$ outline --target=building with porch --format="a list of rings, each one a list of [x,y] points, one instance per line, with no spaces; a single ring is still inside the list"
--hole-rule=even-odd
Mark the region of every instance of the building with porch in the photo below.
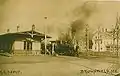
[[[93,35],[92,41],[93,43],[92,50],[96,52],[105,52],[106,51],[113,52],[117,51],[117,48],[120,48],[120,39],[118,39],[118,45],[117,44],[117,38],[116,40],[114,37],[116,36],[113,37],[113,31],[112,33],[112,31],[102,27],[101,27],[95,31]],[[113,38],[114,38],[115,39],[113,40]]]
[[[35,31],[35,30],[33,27],[32,30],[20,32],[11,33],[9,32],[5,34],[0,35],[0,52],[5,53],[5,52],[16,55],[22,55],[20,54],[25,55],[34,55],[38,54],[37,55],[41,54],[41,43],[44,39],[45,41],[45,34]],[[46,38],[51,38],[50,36],[46,35]]]

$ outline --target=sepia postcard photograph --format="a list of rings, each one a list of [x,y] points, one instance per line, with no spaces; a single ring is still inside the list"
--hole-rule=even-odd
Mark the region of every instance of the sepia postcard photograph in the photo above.
[[[0,0],[0,76],[120,76],[120,0]]]

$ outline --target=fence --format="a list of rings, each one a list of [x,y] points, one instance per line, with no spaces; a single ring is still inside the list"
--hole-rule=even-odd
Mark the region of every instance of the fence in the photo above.
[[[34,50],[30,51],[26,50],[15,50],[13,54],[16,55],[21,55],[19,56],[23,55],[21,56],[33,55],[40,55],[41,54],[40,50]]]
[[[86,52],[79,52],[79,56],[80,55],[92,56],[96,56],[109,57],[117,57],[118,56],[118,52],[109,52],[111,51],[100,52],[88,51]]]

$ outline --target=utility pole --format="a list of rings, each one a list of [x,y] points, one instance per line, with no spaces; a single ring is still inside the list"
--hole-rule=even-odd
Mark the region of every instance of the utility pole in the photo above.
[[[100,34],[100,25],[98,28],[98,40],[97,38],[98,46],[98,52],[100,52],[100,36],[99,38]]]
[[[119,30],[120,19],[117,13],[116,21],[117,20],[115,28],[116,30],[116,38],[117,44],[116,49],[117,55],[119,58],[119,32],[120,28]]]
[[[119,42],[119,35],[118,37],[119,33],[119,27],[117,27],[117,34],[116,32],[117,38],[117,56],[119,56],[119,44],[118,46]]]
[[[113,46],[112,50],[114,53],[115,49],[115,29],[113,25],[113,33],[112,31],[113,37]]]
[[[117,24],[116,29],[116,33],[117,45],[116,49],[117,51],[117,56],[119,56],[119,26]]]
[[[44,44],[45,47],[45,54],[46,56],[47,49],[46,44],[47,46],[46,41],[46,25],[45,23],[44,28],[45,40],[44,39],[45,43],[44,41],[45,45]],[[45,21],[47,18],[48,17],[44,17]]]
[[[89,40],[88,37],[88,24],[86,24],[85,34],[86,40],[86,52],[88,52],[88,43],[89,45],[88,40]]]

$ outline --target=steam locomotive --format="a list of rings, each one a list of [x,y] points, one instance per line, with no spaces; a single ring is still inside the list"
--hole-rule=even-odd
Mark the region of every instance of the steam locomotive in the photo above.
[[[61,43],[59,42],[61,41],[55,41],[50,43],[54,43],[54,52],[58,54],[59,55],[65,55],[70,56],[74,56],[76,52],[75,53],[74,45],[68,43],[64,41]],[[47,44],[47,46],[46,46],[48,51],[51,53],[52,53],[52,48],[53,48],[52,44]],[[42,53],[44,54],[45,53],[44,49],[45,50],[44,44],[43,43],[41,47],[42,49]]]

